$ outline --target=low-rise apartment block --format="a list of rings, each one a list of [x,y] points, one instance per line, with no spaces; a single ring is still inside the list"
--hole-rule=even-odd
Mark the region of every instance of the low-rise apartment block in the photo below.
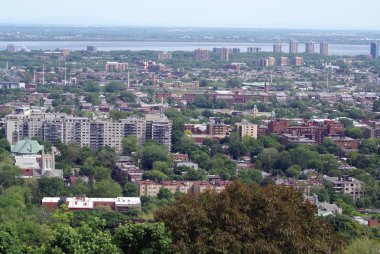
[[[170,190],[173,194],[178,193],[191,194],[197,196],[207,190],[213,190],[219,192],[223,190],[232,182],[230,181],[225,181],[221,180],[215,181],[163,181],[159,183],[151,180],[142,180],[140,181],[136,181],[138,186],[138,192],[139,196],[148,196],[153,197],[157,196],[161,188],[166,188]]]
[[[334,188],[336,192],[341,192],[346,194],[350,194],[354,200],[360,199],[364,193],[364,183],[352,177],[345,175],[337,177],[332,177],[324,176],[324,180],[333,184]]]

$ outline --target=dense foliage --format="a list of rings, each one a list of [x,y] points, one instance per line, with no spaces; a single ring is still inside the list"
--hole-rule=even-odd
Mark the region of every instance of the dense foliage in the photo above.
[[[270,185],[263,187],[252,185],[248,186],[241,183],[235,183],[219,194],[210,192],[204,193],[197,199],[191,196],[183,196],[174,205],[163,208],[156,213],[156,218],[164,223],[172,233],[173,241],[173,250],[177,253],[294,253],[327,253],[338,252],[344,245],[344,240],[333,233],[333,229],[315,216],[316,207],[304,201],[302,195],[289,188]]]

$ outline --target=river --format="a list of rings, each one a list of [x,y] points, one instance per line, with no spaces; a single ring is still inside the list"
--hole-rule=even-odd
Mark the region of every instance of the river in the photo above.
[[[8,44],[14,44],[17,50],[24,46],[25,47],[31,50],[50,50],[67,48],[70,50],[86,50],[86,46],[91,45],[96,47],[100,51],[108,51],[127,50],[138,51],[143,50],[166,51],[192,51],[198,48],[202,48],[211,50],[215,47],[240,48],[242,52],[246,52],[248,47],[258,47],[265,52],[272,52],[273,48],[273,43],[243,43],[221,42],[150,42],[144,41],[140,42],[118,41],[24,41],[10,42],[0,41],[0,50],[5,50]],[[369,55],[370,45],[329,44],[329,55],[345,55],[349,56],[364,55]],[[288,43],[282,43],[282,52],[287,53],[289,49]],[[299,44],[299,51],[301,54],[305,49],[305,44]],[[315,43],[315,52],[319,53],[319,44]]]

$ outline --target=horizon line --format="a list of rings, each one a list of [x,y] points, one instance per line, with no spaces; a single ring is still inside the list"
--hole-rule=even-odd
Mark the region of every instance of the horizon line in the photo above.
[[[232,27],[226,26],[178,26],[172,25],[174,26],[164,25],[121,25],[111,24],[99,25],[91,24],[93,25],[73,24],[37,24],[15,23],[1,23],[0,21],[0,26],[11,26],[15,27],[19,26],[34,27],[71,27],[82,28],[80,27],[87,28],[105,28],[109,27],[118,28],[172,28],[195,29],[231,29],[254,30],[298,30],[321,31],[365,31],[380,32],[380,29],[370,28],[353,28],[355,29],[347,28],[301,28],[279,27],[242,27],[236,26]]]

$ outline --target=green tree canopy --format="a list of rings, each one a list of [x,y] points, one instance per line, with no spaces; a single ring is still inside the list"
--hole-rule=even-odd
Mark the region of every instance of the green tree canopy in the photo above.
[[[103,231],[92,228],[86,224],[76,228],[73,228],[67,225],[63,224],[55,225],[55,230],[53,236],[51,237],[46,245],[42,246],[42,253],[50,254],[56,254],[60,253],[65,254],[88,253],[98,254],[121,253],[120,249],[113,243],[111,235],[109,231]]]
[[[259,187],[255,185],[248,186],[241,183],[234,183],[221,193],[210,192],[202,193],[198,199],[189,195],[181,196],[174,205],[160,209],[155,215],[158,220],[163,222],[173,235],[173,251],[179,253],[269,253],[273,254],[288,253],[332,253],[342,249],[343,239],[338,236],[334,235],[332,228],[315,216],[316,207],[305,201],[301,194],[290,188],[283,186],[268,185],[264,187]]]
[[[165,228],[164,223],[138,223],[134,224],[128,223],[123,225],[116,229],[115,236],[116,242],[125,254],[133,253],[138,254],[159,254],[172,253],[170,246],[171,246],[171,239],[170,235]]]
[[[122,91],[125,87],[123,83],[119,82],[111,82],[107,84],[106,84],[104,88],[104,91],[110,93],[117,93]]]
[[[153,163],[156,161],[168,161],[168,152],[166,147],[162,145],[160,145],[153,143],[148,143],[143,147],[142,152],[142,167],[145,169],[152,169],[153,167]]]
[[[93,186],[92,196],[94,197],[107,198],[113,198],[122,196],[122,190],[119,184],[116,182],[110,179],[106,179],[108,180],[103,180],[95,183]]]
[[[124,138],[123,137],[122,144],[123,150],[123,154],[127,155],[131,155],[133,152],[137,152],[139,148],[139,145],[138,140],[136,136],[129,136]]]

